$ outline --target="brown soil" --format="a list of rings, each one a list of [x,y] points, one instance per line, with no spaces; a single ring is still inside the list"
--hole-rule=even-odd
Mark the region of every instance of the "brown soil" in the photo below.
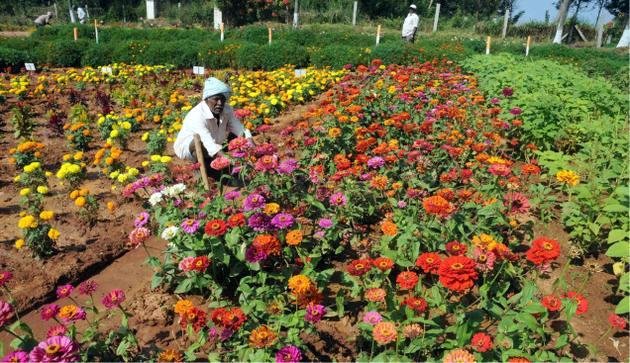
[[[32,32],[30,31],[0,31],[0,37],[29,37]]]

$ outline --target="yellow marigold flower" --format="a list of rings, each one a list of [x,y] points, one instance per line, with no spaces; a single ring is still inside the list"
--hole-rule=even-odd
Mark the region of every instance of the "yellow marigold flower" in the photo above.
[[[38,189],[36,189],[39,194],[47,194],[49,190],[47,186],[41,185],[36,188]]]
[[[154,162],[159,162],[161,158],[161,157],[162,156],[158,155],[155,154],[150,156],[150,160]]]
[[[576,186],[580,181],[580,176],[576,173],[570,170],[562,170],[556,173],[556,180],[561,183],[563,183],[572,186]]]
[[[14,182],[19,182],[20,180],[20,175],[18,175],[13,178]]]
[[[149,134],[150,133],[146,132],[142,135],[141,140],[145,142],[148,140]]]
[[[37,219],[33,216],[31,215],[27,215],[23,217],[18,221],[18,227],[21,229],[36,228],[38,224],[38,223]]]
[[[331,138],[335,138],[341,135],[342,131],[340,128],[333,127],[328,130],[328,136]]]
[[[115,202],[111,201],[109,201],[106,203],[107,209],[108,209],[110,213],[112,213],[116,210],[117,206]]]
[[[31,193],[31,189],[29,188],[24,188],[22,189],[21,189],[19,193],[21,197],[22,196],[27,196]]]
[[[167,349],[159,354],[158,357],[158,361],[161,362],[182,362],[183,360],[181,353],[174,349]]]
[[[499,242],[495,240],[493,236],[486,234],[481,234],[473,237],[472,242],[475,246],[484,250],[491,251],[495,249],[499,244]]]
[[[150,165],[150,162],[146,160],[144,161],[140,164],[144,167],[146,167]]]
[[[74,200],[75,199],[79,196],[79,190],[73,190],[70,194],[70,196],[69,194],[70,199]]]
[[[109,135],[110,138],[116,138],[119,134],[119,133],[117,129],[115,129],[111,131]]]
[[[49,177],[53,175],[52,172],[48,171],[45,172],[46,177]]]
[[[21,238],[15,241],[14,247],[19,250],[20,249],[24,246],[25,242],[23,238],[22,240]]]
[[[277,214],[279,212],[280,208],[279,204],[275,203],[271,202],[273,203],[268,203],[266,204],[264,209],[264,213],[270,216]]]
[[[162,163],[168,163],[173,159],[169,156],[161,156],[160,161]]]
[[[53,240],[57,240],[59,238],[60,234],[60,233],[57,229],[53,228],[51,228],[48,232],[48,237]]]
[[[86,201],[85,197],[81,196],[80,196],[76,198],[75,202],[74,202],[77,207],[83,207],[85,205]]]
[[[89,195],[89,189],[85,188],[81,188],[80,190],[79,188],[79,195],[81,196],[85,196]]]
[[[47,221],[53,218],[54,216],[54,212],[49,210],[45,210],[41,212],[39,216],[41,220]]]

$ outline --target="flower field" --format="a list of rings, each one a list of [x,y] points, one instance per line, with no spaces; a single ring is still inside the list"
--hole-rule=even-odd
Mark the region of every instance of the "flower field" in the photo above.
[[[546,109],[528,100],[532,91],[516,79],[487,82],[493,71],[473,63],[480,76],[465,73],[450,60],[437,60],[405,66],[384,65],[377,59],[370,63],[337,71],[309,68],[304,77],[296,77],[291,67],[268,72],[221,70],[212,75],[227,80],[234,91],[230,101],[238,117],[255,133],[255,146],[238,137],[226,145],[232,173],[225,173],[207,192],[195,175],[195,166],[172,157],[172,144],[186,112],[198,102],[203,79],[167,67],[112,65],[110,69],[70,69],[10,78],[0,86],[1,110],[8,115],[1,144],[7,155],[4,169],[11,202],[16,203],[3,236],[13,244],[1,252],[15,257],[0,264],[0,324],[6,361],[144,360],[167,361],[447,361],[570,361],[590,358],[628,360],[627,327],[627,218],[614,213],[627,212],[627,169],[609,159],[606,182],[583,170],[591,153],[551,145],[557,139],[570,140],[569,121],[552,130],[559,135],[551,139],[528,122],[545,126],[533,115]],[[145,251],[144,260],[134,261],[152,274],[135,296],[120,287],[103,290],[86,272],[71,278],[51,262],[89,270],[78,249],[99,257],[95,244],[83,241],[90,233],[111,246],[108,264],[126,248]],[[39,299],[28,298],[34,292],[20,288],[32,275],[28,263],[59,270],[54,283],[42,284]],[[566,210],[597,210],[583,189],[592,183],[601,183],[600,195],[608,197],[595,221]],[[142,294],[158,294],[162,300],[154,310],[165,315],[158,323],[143,324]],[[627,132],[627,110],[592,110]],[[587,240],[577,227],[579,217],[594,234]],[[609,273],[588,266],[612,265]],[[29,325],[20,313],[31,308]],[[615,288],[603,287],[612,278]],[[291,119],[281,113],[293,109]],[[574,154],[574,163],[562,162]]]

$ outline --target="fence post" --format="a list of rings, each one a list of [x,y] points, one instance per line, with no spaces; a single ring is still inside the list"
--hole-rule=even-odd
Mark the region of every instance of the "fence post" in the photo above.
[[[223,42],[224,40],[224,24],[222,21],[220,24],[220,41]]]
[[[596,46],[597,48],[601,48],[602,44],[603,36],[603,24],[599,23],[597,27],[597,31]]]
[[[268,44],[271,45],[272,41],[272,28],[270,27],[268,27]]]
[[[358,3],[359,2],[355,1],[353,3],[353,9],[352,24],[353,26],[357,26],[356,25],[357,9]]]
[[[435,33],[437,30],[439,17],[440,9],[440,3],[437,3],[436,5],[435,16],[434,15],[433,31],[431,32]]]
[[[509,23],[510,10],[506,8],[504,16],[504,20],[502,32],[502,39],[505,39],[507,33],[508,21]]]
[[[380,42],[380,39],[381,25],[379,25],[377,27],[376,40],[376,44],[377,46]]]
[[[77,41],[78,39],[78,28],[76,27],[74,27],[73,30],[74,41]]]
[[[95,35],[96,44],[100,43],[99,42],[99,37],[97,24],[97,20],[95,19],[94,18]]]
[[[298,4],[298,0],[295,0],[295,4],[293,16],[293,28],[297,28],[299,24],[299,19]]]
[[[486,46],[486,53],[484,54],[488,55],[490,54],[491,38],[490,36],[487,37]]]
[[[531,36],[528,36],[527,39],[526,45],[526,49],[525,56],[527,57],[529,54],[530,47],[531,41]]]

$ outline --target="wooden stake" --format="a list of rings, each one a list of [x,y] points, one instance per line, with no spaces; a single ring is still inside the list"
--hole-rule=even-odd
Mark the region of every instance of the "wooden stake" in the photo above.
[[[531,36],[529,36],[527,37],[526,50],[526,54],[525,52],[526,58],[529,54],[529,53],[531,42]]]
[[[601,48],[603,39],[603,24],[599,24],[597,27],[597,31],[596,46],[597,48]]]
[[[204,157],[203,149],[199,134],[194,134],[194,140],[196,156],[197,160],[200,164],[200,170],[204,186],[207,191],[210,190],[210,186],[207,173]]]
[[[73,28],[74,41],[77,41],[78,39],[78,28],[76,27]]]
[[[490,54],[491,38],[490,36],[487,37],[486,46],[486,55],[489,55]]]
[[[376,44],[377,46],[380,42],[380,39],[381,25],[379,25],[377,27],[376,40]]]
[[[502,39],[505,39],[507,33],[507,29],[509,20],[510,13],[509,9],[506,9],[505,12],[504,16],[504,20],[502,32]]]
[[[270,46],[272,42],[272,28],[270,27],[268,27],[268,42]]]

